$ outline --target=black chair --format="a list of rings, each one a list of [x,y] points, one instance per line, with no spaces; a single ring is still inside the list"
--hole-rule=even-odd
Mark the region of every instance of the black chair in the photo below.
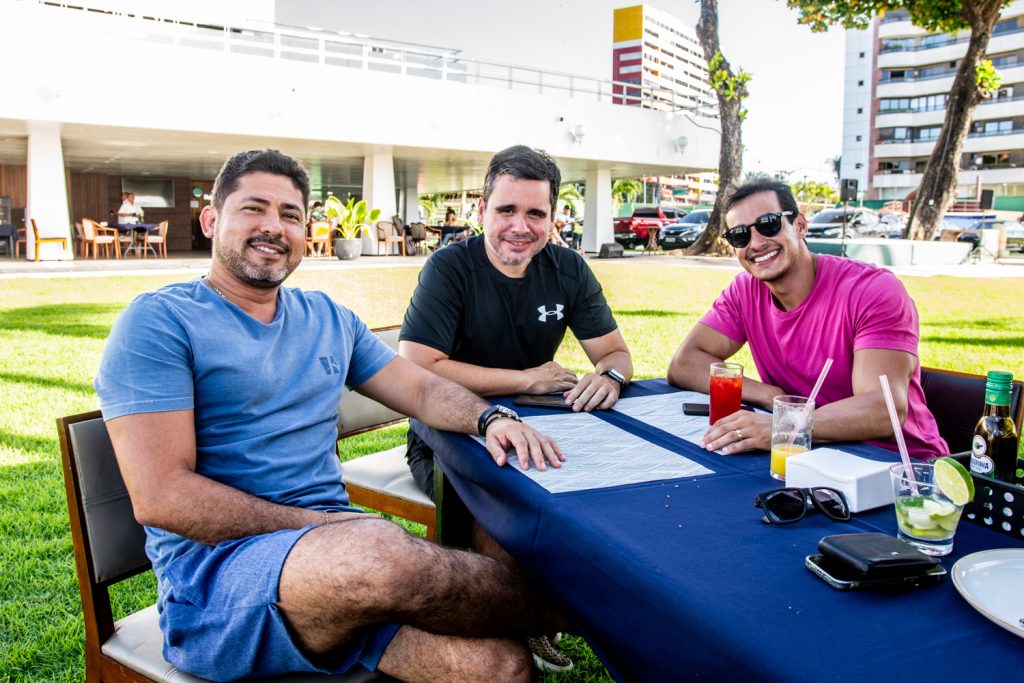
[[[120,682],[174,681],[178,683],[201,683],[201,679],[182,673],[164,659],[156,604],[115,621],[108,588],[120,582],[150,569],[150,563],[145,553],[145,531],[135,520],[130,499],[119,471],[110,439],[99,411],[87,413],[59,418],[57,422],[60,441],[74,553],[82,603],[85,631],[85,680],[91,683],[99,681]],[[296,674],[263,680],[269,683],[273,681],[332,683],[361,683],[380,679],[378,675],[357,668],[354,673],[341,676],[325,676],[317,674]]]
[[[974,429],[982,413],[985,401],[985,386],[986,380],[984,376],[931,368],[921,367],[921,383],[927,405],[936,420],[940,434],[946,441],[951,453],[970,451]],[[1015,380],[1011,388],[1010,414],[1020,435],[1024,416],[1024,402],[1022,396],[1024,385],[1020,380]]]

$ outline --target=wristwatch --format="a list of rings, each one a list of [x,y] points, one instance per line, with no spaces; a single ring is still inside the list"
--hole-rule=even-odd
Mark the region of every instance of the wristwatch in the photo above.
[[[478,419],[478,432],[480,436],[485,437],[487,428],[492,421],[503,417],[512,419],[518,422],[522,422],[522,420],[516,412],[502,405],[492,405],[481,413]]]
[[[610,378],[619,384],[620,390],[624,387],[626,383],[626,379],[620,372],[613,368],[611,368],[601,373],[602,376],[606,376]]]

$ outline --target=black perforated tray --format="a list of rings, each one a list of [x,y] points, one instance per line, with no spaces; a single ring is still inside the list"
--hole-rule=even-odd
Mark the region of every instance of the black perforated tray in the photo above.
[[[962,516],[972,522],[995,530],[1018,539],[1024,539],[1024,487],[971,474],[976,486],[974,500],[966,505]],[[970,453],[960,453],[953,456],[966,467],[970,468]]]

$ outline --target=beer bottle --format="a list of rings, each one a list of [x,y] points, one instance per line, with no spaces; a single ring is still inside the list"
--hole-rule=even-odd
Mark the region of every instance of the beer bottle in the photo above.
[[[989,371],[987,375],[984,412],[974,431],[970,463],[970,468],[972,473],[1000,480],[1011,484],[1018,483],[1016,475],[1018,439],[1013,421],[1010,417],[1010,399],[1013,373],[1001,371]]]

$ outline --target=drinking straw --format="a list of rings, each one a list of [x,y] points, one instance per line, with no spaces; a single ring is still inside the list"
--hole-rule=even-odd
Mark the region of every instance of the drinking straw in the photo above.
[[[909,481],[911,489],[913,495],[918,495],[917,483],[915,479],[909,456],[905,442],[901,425],[899,421],[887,376],[883,374],[879,378],[883,394],[887,407],[898,449],[904,466],[905,478]]]
[[[808,398],[804,408],[790,436],[789,445],[793,444],[802,428],[806,423],[809,417],[817,395],[833,363],[833,358],[828,358],[825,363],[813,388]]]

